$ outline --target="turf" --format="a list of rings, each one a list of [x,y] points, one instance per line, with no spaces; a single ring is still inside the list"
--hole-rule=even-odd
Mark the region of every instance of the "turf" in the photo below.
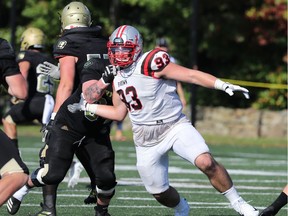
[[[251,201],[252,205],[261,210],[271,203],[278,195],[287,182],[287,139],[278,140],[273,146],[273,140],[271,139],[261,141],[261,139],[253,140],[249,139],[237,140],[231,138],[204,136],[209,144],[211,151],[217,160],[225,166],[230,174],[238,191],[247,201]],[[135,167],[136,160],[133,142],[130,140],[123,142],[113,142],[114,149],[116,153],[116,172],[118,184],[116,188],[116,193],[111,203],[109,212],[113,216],[146,216],[156,215],[163,216],[174,215],[172,209],[165,208],[160,205],[145,191]],[[171,152],[170,157],[170,166],[169,173],[171,185],[178,189],[181,195],[187,199],[191,208],[191,215],[198,216],[219,215],[217,216],[238,215],[229,206],[227,200],[212,187],[206,177],[194,167]],[[95,214],[93,205],[84,205],[83,201],[89,193],[87,186],[89,181],[84,170],[81,174],[80,182],[72,189],[67,187],[67,178],[59,185],[57,204],[57,216],[91,216]],[[24,126],[19,128],[19,144],[22,157],[32,171],[38,166],[38,151],[42,147],[40,130],[40,126]],[[41,188],[35,188],[26,196],[20,209],[17,215],[23,216],[35,214],[40,208],[39,204],[42,200]],[[277,216],[287,216],[287,205],[279,212]],[[0,209],[0,216],[8,215],[4,204]],[[125,134],[129,137],[131,134]]]

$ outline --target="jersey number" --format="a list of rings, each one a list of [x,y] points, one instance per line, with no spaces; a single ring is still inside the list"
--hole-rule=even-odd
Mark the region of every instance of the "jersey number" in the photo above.
[[[162,68],[170,62],[169,56],[165,53],[162,53],[164,54],[160,57],[155,58],[154,63],[155,61],[156,66],[158,69]]]
[[[37,79],[37,92],[41,93],[48,94],[52,95],[54,90],[55,83],[53,79],[46,75],[42,74],[38,74]]]
[[[142,104],[138,97],[136,90],[133,86],[130,86],[125,89],[125,93],[122,89],[117,91],[118,95],[119,93],[120,98],[125,104],[128,110],[131,111],[132,109],[134,110],[138,110],[142,109]],[[126,99],[126,95],[130,95],[132,102],[128,103]]]

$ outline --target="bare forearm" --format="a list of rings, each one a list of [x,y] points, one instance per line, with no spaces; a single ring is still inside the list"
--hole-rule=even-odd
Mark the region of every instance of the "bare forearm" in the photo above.
[[[93,81],[84,83],[82,87],[82,91],[84,95],[85,100],[89,103],[94,103],[94,102],[99,100],[102,96],[104,94],[105,90],[108,86],[109,85],[104,84],[101,80],[97,81],[95,80]]]
[[[58,88],[56,96],[55,106],[54,107],[53,112],[57,112],[65,100],[72,94],[72,90],[68,90],[68,89],[65,90],[61,88],[61,89]]]

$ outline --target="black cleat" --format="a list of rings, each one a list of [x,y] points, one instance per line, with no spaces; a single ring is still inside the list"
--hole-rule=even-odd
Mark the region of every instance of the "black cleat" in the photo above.
[[[50,208],[45,205],[46,204],[40,203],[40,205],[42,208],[43,209],[34,215],[35,216],[56,216],[56,209],[54,208]]]
[[[269,206],[263,210],[259,215],[260,216],[275,216],[277,212],[275,213],[274,207],[273,206]]]
[[[6,207],[7,207],[7,210],[10,215],[13,215],[17,213],[20,207],[21,203],[21,201],[20,201],[12,196],[12,197],[8,199]]]
[[[84,198],[84,203],[87,204],[96,204],[97,200],[97,194],[96,189],[91,189],[89,196],[85,199]]]
[[[95,207],[94,208],[96,212],[95,216],[111,216],[108,212],[108,211],[106,208],[105,210],[101,212],[97,210],[97,206]]]

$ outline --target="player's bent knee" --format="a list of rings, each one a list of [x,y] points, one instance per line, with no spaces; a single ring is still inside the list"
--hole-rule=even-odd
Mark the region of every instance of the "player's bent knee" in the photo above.
[[[195,163],[195,164],[198,168],[204,172],[206,172],[207,170],[207,172],[215,169],[217,163],[216,162],[213,158],[209,153],[204,153],[206,154],[202,154],[196,158]]]
[[[45,184],[50,185],[60,184],[63,180],[65,176],[65,173],[63,176],[61,173],[57,172],[51,172],[47,173],[45,176],[44,175],[42,179]]]
[[[100,189],[100,188],[96,186],[97,195],[100,199],[102,198],[106,199],[110,199],[114,196],[115,192],[115,187],[111,188],[112,189],[106,190]]]
[[[34,171],[32,173],[30,177],[32,182],[35,185],[33,186],[40,187],[45,185],[45,184],[42,180],[42,173],[44,172],[44,168],[39,168]]]

